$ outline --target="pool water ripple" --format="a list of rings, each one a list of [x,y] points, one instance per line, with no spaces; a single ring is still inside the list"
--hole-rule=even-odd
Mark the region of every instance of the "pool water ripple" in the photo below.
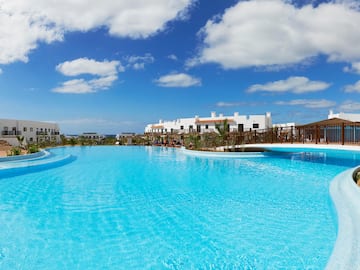
[[[125,147],[75,147],[50,150],[59,155],[72,155],[78,157],[73,162],[63,166],[16,176],[0,179],[0,218],[4,230],[0,231],[0,269],[135,269],[323,269],[329,259],[336,236],[337,225],[328,190],[331,179],[346,167],[342,165],[303,161],[290,155],[285,157],[209,158],[184,155],[181,151],[161,148]]]

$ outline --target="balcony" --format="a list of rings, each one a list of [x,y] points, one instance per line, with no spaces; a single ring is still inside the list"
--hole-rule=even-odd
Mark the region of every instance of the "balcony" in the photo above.
[[[21,134],[21,131],[11,130],[12,131],[3,130],[1,133],[2,136],[5,137],[10,137],[21,136],[22,132]]]
[[[60,135],[60,132],[56,131],[52,132],[48,131],[47,132],[43,131],[37,131],[36,134],[38,136],[53,136]]]

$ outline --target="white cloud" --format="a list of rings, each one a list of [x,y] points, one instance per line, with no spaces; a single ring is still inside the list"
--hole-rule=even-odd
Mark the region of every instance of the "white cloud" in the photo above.
[[[345,92],[350,93],[356,92],[354,93],[360,93],[360,80],[355,83],[356,84],[350,85],[346,85],[344,89],[345,89]]]
[[[113,82],[117,80],[119,78],[115,75],[109,75],[111,76],[102,77],[97,79],[93,79],[89,81],[89,83],[92,87],[92,88],[96,90],[99,89],[104,89],[104,90],[109,88],[113,83]]]
[[[50,26],[50,22],[41,16],[41,14],[35,14],[31,12],[27,12],[18,7],[12,7],[21,5],[19,2],[16,6],[14,1],[0,0],[0,5],[1,9],[0,16],[0,64],[7,64],[17,61],[28,62],[28,54],[37,47],[37,42],[43,42],[50,43],[54,41],[59,41],[63,39],[63,33],[62,29],[54,25]],[[27,3],[27,0],[22,2]]]
[[[360,62],[354,62],[353,64],[352,62],[350,67],[348,66],[347,65],[344,69],[344,72],[348,72],[360,74]]]
[[[73,79],[75,80],[70,80],[63,83],[62,84],[61,86],[54,89],[52,91],[57,93],[70,94],[83,94],[90,93],[94,92],[94,91],[88,82],[83,79]]]
[[[351,100],[346,100],[348,101],[345,101],[339,106],[339,110],[345,112],[351,112],[360,111],[360,102],[355,102]]]
[[[88,80],[88,81],[84,79],[77,79],[71,80],[64,82],[58,87],[53,89],[52,91],[57,93],[68,94],[85,94],[98,92],[100,90],[105,90],[109,88],[113,83],[113,82],[117,80],[117,76],[113,75],[111,76],[103,77],[96,79]]]
[[[227,102],[219,101],[221,102],[217,102],[216,106],[219,107],[232,107],[245,105],[245,102]]]
[[[159,86],[164,87],[183,87],[200,86],[201,84],[201,79],[194,77],[184,73],[178,73],[174,74],[171,74],[163,76],[156,80],[155,79],[155,83]]]
[[[229,107],[246,106],[261,106],[265,105],[265,103],[253,102],[227,102],[219,101],[221,102],[217,102],[216,106],[219,107]]]
[[[332,107],[336,105],[336,103],[332,101],[324,99],[317,100],[307,99],[295,99],[297,100],[285,101],[279,101],[274,104],[279,105],[298,106],[303,106],[307,108],[327,108]]]
[[[300,63],[318,55],[326,55],[329,61],[336,61],[355,62],[360,60],[360,47],[353,44],[360,44],[360,32],[357,28],[360,24],[360,11],[350,4],[355,1],[323,3],[317,6],[308,5],[300,7],[292,6],[291,1],[271,0],[252,0],[250,1],[240,1],[234,6],[226,10],[224,14],[209,20],[200,32],[203,40],[203,45],[198,56],[188,61],[189,66],[205,63],[218,63],[225,69],[232,69],[255,66],[255,67]]]
[[[37,47],[39,42],[45,42],[49,43],[63,39],[64,33],[74,31],[82,31],[84,32],[101,27],[106,27],[111,35],[121,37],[138,38],[146,38],[166,29],[168,22],[175,19],[185,19],[187,11],[192,5],[195,0],[149,0],[145,1],[141,0],[106,0],[100,1],[96,0],[58,1],[52,1],[50,5],[48,0],[0,0],[0,64],[6,64],[17,61],[28,61],[28,54]]]
[[[117,68],[118,71],[121,72],[125,72],[125,68],[120,62]]]
[[[58,87],[52,90],[53,92],[67,94],[71,93],[74,94],[83,94],[92,93],[96,92],[100,90],[105,90],[109,88],[118,78],[117,73],[121,71],[122,64],[118,61],[106,61],[101,62],[91,59],[84,58],[80,58],[72,61],[67,61],[56,66],[56,70],[63,74],[63,75],[70,76],[88,75],[97,76],[96,78],[87,80],[83,79],[75,79],[64,82]]]
[[[320,91],[327,89],[331,85],[325,82],[319,81],[312,81],[305,77],[290,77],[285,80],[281,80],[264,84],[257,84],[253,85],[247,89],[247,92],[252,93],[260,91],[277,93],[290,92],[298,94]]]
[[[133,69],[136,70],[141,70],[145,69],[145,64],[143,63],[136,63],[132,65]]]
[[[170,55],[168,55],[168,59],[170,59],[174,61],[177,61],[178,59],[176,55],[172,54]]]
[[[126,61],[128,62],[127,67],[131,68],[135,70],[141,70],[145,69],[145,65],[153,63],[155,60],[153,56],[149,53],[148,53],[143,56],[130,56],[126,57]]]
[[[121,66],[120,61],[110,61],[110,62],[106,60],[102,62],[99,62],[92,59],[84,58],[80,58],[72,61],[67,61],[56,66],[56,70],[64,75],[69,76],[77,76],[82,74],[86,74],[102,76],[106,76],[116,74],[119,66]]]

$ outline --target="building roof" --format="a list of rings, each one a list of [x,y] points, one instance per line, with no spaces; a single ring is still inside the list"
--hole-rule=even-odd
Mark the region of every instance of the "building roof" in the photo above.
[[[151,128],[154,129],[162,129],[165,127],[162,125],[152,125]]]
[[[228,118],[224,118],[222,119],[198,119],[194,122],[197,124],[218,123],[222,123],[227,120],[230,123],[234,122],[234,119]]]
[[[297,126],[298,127],[303,128],[317,126],[339,126],[343,124],[348,125],[360,124],[359,122],[355,122],[343,119],[337,118],[330,118],[332,119],[327,119],[311,123]]]

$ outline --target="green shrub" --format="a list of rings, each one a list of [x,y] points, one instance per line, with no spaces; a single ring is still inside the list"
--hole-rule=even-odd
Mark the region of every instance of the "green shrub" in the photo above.
[[[69,143],[69,144],[73,146],[77,144],[78,144],[78,143],[77,139],[73,138],[70,138]]]
[[[36,153],[40,151],[38,146],[36,145],[30,145],[27,151],[28,154]]]
[[[16,156],[21,154],[21,148],[19,147],[13,147],[8,151],[7,155],[10,156]]]

